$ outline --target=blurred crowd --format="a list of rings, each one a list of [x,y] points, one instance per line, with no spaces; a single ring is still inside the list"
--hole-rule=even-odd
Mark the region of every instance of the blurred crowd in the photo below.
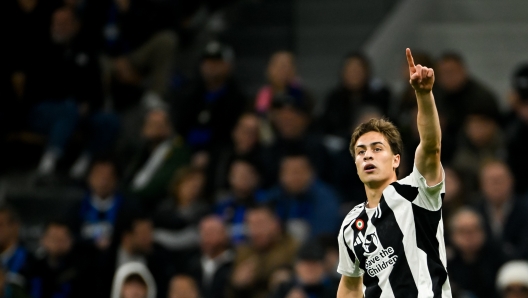
[[[235,48],[213,39],[200,49],[196,77],[178,78],[176,58],[182,47],[193,44],[191,23],[199,5],[211,14],[233,1],[193,1],[193,5],[167,0],[44,1],[38,0],[15,0],[4,3],[9,20],[6,66],[3,70],[0,115],[3,148],[16,142],[41,143],[42,152],[34,166],[35,187],[52,183],[58,175],[68,176],[68,183],[85,187],[85,195],[70,213],[45,223],[38,249],[29,251],[18,234],[23,223],[13,206],[0,206],[0,297],[66,298],[73,297],[151,298],[268,297],[284,298],[335,297],[340,276],[336,272],[338,259],[337,236],[341,221],[353,206],[366,200],[365,194],[347,145],[352,131],[358,124],[373,117],[385,117],[397,124],[403,134],[404,150],[398,178],[404,178],[411,170],[419,137],[416,124],[417,103],[411,86],[397,95],[372,72],[368,57],[357,51],[344,56],[336,83],[325,98],[315,98],[297,70],[294,51],[281,50],[271,54],[259,92],[251,94],[235,80]],[[455,297],[528,297],[528,159],[525,152],[528,138],[528,63],[512,70],[510,92],[507,111],[501,108],[499,97],[473,77],[461,53],[447,52],[435,59],[424,52],[414,54],[415,63],[433,67],[436,75],[434,91],[443,130],[442,155],[446,184],[443,212],[446,234],[449,275]],[[8,164],[24,163],[25,156],[14,153],[0,157]],[[402,82],[408,83],[408,75],[402,58]]]

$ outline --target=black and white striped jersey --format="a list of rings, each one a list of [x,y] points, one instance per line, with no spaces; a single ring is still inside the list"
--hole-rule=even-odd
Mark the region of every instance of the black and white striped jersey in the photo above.
[[[354,277],[363,276],[363,290],[365,298],[376,297],[451,297],[451,290],[447,274],[443,224],[441,209],[445,190],[443,181],[434,186],[428,187],[425,180],[414,165],[412,173],[408,176],[389,185],[383,192],[380,202],[376,208],[366,208],[364,203],[358,205],[351,210],[342,224],[338,238],[339,244],[339,265],[337,271],[341,274]]]

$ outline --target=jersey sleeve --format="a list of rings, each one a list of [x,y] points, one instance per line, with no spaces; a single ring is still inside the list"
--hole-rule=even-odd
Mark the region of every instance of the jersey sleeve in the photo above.
[[[442,181],[435,185],[431,186],[427,184],[426,180],[414,164],[412,173],[409,176],[402,180],[402,182],[406,182],[412,186],[418,188],[418,195],[412,202],[417,205],[428,210],[436,211],[440,209],[442,205],[443,197],[445,190],[445,173],[442,167]]]
[[[343,275],[351,277],[358,277],[363,276],[364,272],[359,265],[359,260],[355,256],[354,252],[349,248],[344,237],[344,232],[345,228],[342,228],[340,232],[338,237],[339,251],[339,262],[337,272]]]

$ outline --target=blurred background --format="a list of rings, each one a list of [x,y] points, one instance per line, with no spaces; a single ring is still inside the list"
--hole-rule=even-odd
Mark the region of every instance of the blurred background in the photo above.
[[[352,130],[361,122],[383,115],[395,123],[402,133],[404,148],[399,179],[410,173],[419,136],[416,126],[416,99],[409,85],[404,50],[410,46],[416,63],[435,68],[436,79],[434,91],[443,130],[442,158],[446,182],[443,215],[450,278],[454,297],[528,297],[528,156],[528,1],[454,0],[443,1],[393,0],[365,1],[317,0],[7,0],[2,2],[4,18],[4,61],[1,78],[0,135],[0,297],[180,297],[335,297],[339,280],[337,236],[343,216],[366,198],[347,147]]]

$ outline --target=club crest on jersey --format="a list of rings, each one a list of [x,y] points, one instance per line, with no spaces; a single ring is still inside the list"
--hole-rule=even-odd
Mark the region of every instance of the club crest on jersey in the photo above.
[[[357,219],[355,223],[357,229],[361,231],[362,229],[363,231],[364,225],[364,221],[360,219]]]

